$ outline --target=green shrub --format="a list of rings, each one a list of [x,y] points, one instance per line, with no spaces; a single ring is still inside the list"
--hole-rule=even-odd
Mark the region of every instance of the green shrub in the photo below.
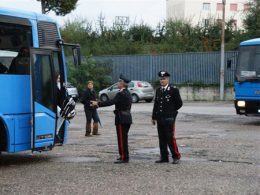
[[[122,27],[115,25],[111,27],[110,26],[106,26],[104,21],[98,23],[103,24],[101,25],[95,26],[87,20],[78,18],[73,21],[67,21],[61,31],[62,36],[66,42],[70,42],[79,43],[81,46],[82,52],[87,55],[116,55],[166,53],[191,52],[201,52],[220,51],[220,39],[221,27],[213,17],[210,23],[207,27],[200,24],[193,26],[189,21],[173,20],[169,20],[159,24],[156,29],[144,24],[134,24]],[[233,21],[232,19],[226,23],[225,37],[226,47],[227,50],[232,50],[236,49],[241,41],[255,37],[254,33],[249,34],[249,30],[245,31],[235,29],[233,26]],[[260,30],[257,28],[256,33]]]
[[[76,68],[74,67],[73,63],[69,59],[68,76],[68,80],[75,86],[76,86],[80,94],[86,89],[87,81],[91,80],[94,81],[94,86],[96,91],[98,91],[110,85],[112,80],[111,75],[110,77],[112,71],[111,66],[111,62],[100,62],[92,57],[85,57],[82,61],[81,65]]]

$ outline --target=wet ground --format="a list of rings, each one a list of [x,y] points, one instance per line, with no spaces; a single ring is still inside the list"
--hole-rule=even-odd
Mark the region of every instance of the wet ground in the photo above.
[[[0,194],[259,194],[259,177],[260,143],[259,139],[260,119],[235,115],[235,111],[232,102],[217,102],[213,103],[199,102],[191,103],[185,103],[178,116],[176,127],[177,141],[182,156],[181,163],[177,165],[169,164],[158,165],[153,162],[159,158],[158,140],[155,126],[151,126],[151,117],[152,103],[142,103],[134,104],[133,111],[134,123],[129,132],[129,143],[131,158],[130,164],[117,165],[113,164],[117,156],[117,144],[114,124],[113,107],[99,109],[99,111],[103,126],[100,130],[101,136],[84,138],[84,127],[85,119],[82,105],[78,105],[78,115],[71,125],[68,145],[54,148],[52,152],[36,153],[32,154],[28,152],[16,154],[3,154],[0,158]]]

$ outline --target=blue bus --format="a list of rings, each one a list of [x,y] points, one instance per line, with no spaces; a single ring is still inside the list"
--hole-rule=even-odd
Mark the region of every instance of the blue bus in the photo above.
[[[80,47],[76,44],[67,44],[63,42],[57,23],[48,16],[26,11],[21,11],[10,9],[0,8],[0,153],[3,152],[13,153],[27,150],[38,151],[51,150],[57,143],[62,144],[66,142],[68,126],[68,120],[64,120],[58,129],[59,114],[58,110],[60,101],[68,96],[66,92],[67,72],[64,50],[66,46],[70,47],[77,65],[80,61]]]
[[[260,116],[260,37],[255,39],[249,40],[241,43],[240,45],[238,63],[235,75],[235,106],[237,114],[249,116]]]

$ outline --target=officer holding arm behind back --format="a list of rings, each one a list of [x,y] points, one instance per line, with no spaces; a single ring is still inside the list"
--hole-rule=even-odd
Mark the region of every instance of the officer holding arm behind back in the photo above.
[[[120,156],[115,163],[128,163],[129,161],[128,140],[128,134],[130,127],[132,123],[131,109],[132,101],[131,95],[127,88],[128,88],[128,84],[130,83],[130,80],[129,80],[121,74],[119,80],[117,84],[119,89],[119,91],[114,98],[114,99],[103,102],[101,102],[91,101],[91,106],[104,107],[108,106],[115,105],[115,111],[114,109],[115,118],[115,122],[117,134],[119,153]]]
[[[160,83],[161,87],[159,87],[156,91],[155,101],[154,104],[152,118],[152,123],[155,125],[157,121],[157,126],[159,138],[160,153],[161,157],[156,163],[165,163],[169,162],[168,155],[169,155],[168,150],[168,146],[171,152],[173,160],[173,164],[178,164],[181,156],[178,150],[175,135],[175,121],[179,110],[182,106],[182,100],[180,96],[179,91],[176,87],[169,84],[169,80],[170,74],[165,71],[161,71],[157,74],[160,78]]]

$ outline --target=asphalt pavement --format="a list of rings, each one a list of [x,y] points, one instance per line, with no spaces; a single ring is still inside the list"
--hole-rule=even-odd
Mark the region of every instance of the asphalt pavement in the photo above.
[[[99,112],[103,127],[100,130],[101,136],[84,137],[85,118],[82,104],[77,104],[77,116],[71,123],[68,142],[65,146],[54,147],[53,151],[38,153],[24,152],[17,154],[1,154],[0,159],[0,194],[102,194],[139,194],[197,194],[259,194],[259,177],[260,143],[259,139],[260,119],[255,117],[236,116],[232,102],[186,102],[180,111],[177,119],[176,128],[177,143],[182,156],[180,164],[174,165],[169,163],[163,164],[154,164],[155,160],[159,159],[158,139],[156,127],[151,124],[151,117],[152,103],[140,103],[134,104],[132,110],[134,123],[131,127],[129,135],[130,163],[117,165],[112,162],[118,157],[116,134],[114,124],[113,107],[100,108]]]

